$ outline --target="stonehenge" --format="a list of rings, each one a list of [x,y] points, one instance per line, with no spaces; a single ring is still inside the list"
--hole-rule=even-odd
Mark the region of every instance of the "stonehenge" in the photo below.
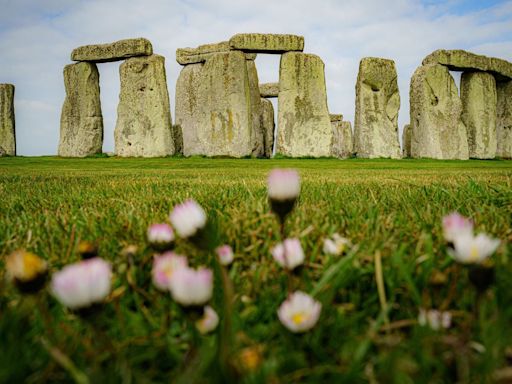
[[[400,106],[400,101],[395,64],[392,60],[368,57],[361,60],[356,86],[356,107],[354,129],[354,150],[357,156],[363,158],[401,158],[398,134],[398,114]]]
[[[282,155],[293,157],[329,157],[331,152],[333,137],[328,108],[324,72],[324,63],[318,56],[299,52],[287,52],[281,56],[280,71],[280,82],[278,102],[278,135],[276,152]]]
[[[496,129],[497,145],[496,156],[507,159],[512,159],[512,80],[500,82],[497,83],[497,122]]]
[[[331,125],[333,133],[333,138],[330,156],[337,158],[342,159],[350,158],[353,153],[353,139],[351,123],[348,121],[343,121],[343,115],[339,114],[331,114],[330,117]]]
[[[16,156],[15,118],[14,115],[14,99],[15,87],[11,84],[0,84],[0,157],[7,155],[12,156]]]
[[[412,76],[410,87],[411,157],[416,158],[455,159],[469,159],[467,132],[461,118],[462,112],[462,105],[455,82],[447,67],[437,64],[433,64],[419,67]]]
[[[66,97],[62,109],[60,127],[60,140],[58,150],[58,155],[64,157],[83,157],[101,153],[103,140],[103,122],[100,98],[99,73],[96,64],[88,62],[81,62],[67,65],[64,69],[64,78]]]
[[[98,63],[124,60],[120,67],[121,87],[117,121],[115,131],[115,151],[118,156],[143,157],[167,156],[174,154],[175,148],[164,62],[164,57],[153,54],[153,49],[149,40],[142,38],[122,40],[108,44],[86,45],[72,50],[71,59],[77,63],[67,65],[64,69],[64,78],[66,93],[61,115],[60,138],[58,154],[65,157],[85,157],[102,152],[103,136],[103,120],[101,110]]]
[[[493,159],[496,155],[497,144],[496,131],[496,123],[497,95],[495,78],[490,73],[482,72],[463,72],[461,79],[461,97],[463,109],[462,120],[466,127],[468,135],[469,157],[481,159]]]
[[[512,80],[512,63],[496,58],[492,58],[460,50],[438,50],[427,56],[412,77],[410,86],[411,156],[418,158],[424,157],[438,159],[466,159],[470,158],[489,159],[496,157],[508,158],[512,157],[511,112],[511,93],[509,84]],[[462,71],[460,97],[450,70],[455,71]]]
[[[304,52],[304,36],[282,34],[240,33],[224,41],[176,50],[176,61],[183,66],[176,83],[174,125],[171,116],[164,57],[154,54],[151,42],[144,38],[126,39],[106,44],[88,45],[73,49],[71,59],[76,62],[64,67],[64,79],[66,94],[61,114],[59,156],[84,157],[101,153],[103,141],[103,121],[101,108],[98,63],[122,61],[119,70],[121,85],[114,136],[116,156],[129,157],[159,157],[180,154],[187,156],[271,157],[275,154],[289,157],[380,158],[487,159],[512,157],[512,63],[505,60],[484,56],[461,50],[437,50],[425,57],[410,80],[410,123],[403,127],[401,148],[399,140],[398,117],[401,102],[394,60],[372,57],[361,58],[356,85],[354,127],[339,114],[331,114],[328,108],[324,64],[319,56]],[[0,83],[0,153],[15,155],[13,86]],[[267,83],[259,83],[256,59],[258,54],[280,54],[279,81]],[[450,71],[462,71],[460,94]],[[277,125],[275,119],[273,98],[277,98]]]
[[[116,152],[118,156],[127,157],[161,157],[171,155],[175,152],[171,122],[170,105],[165,72],[164,57],[156,55],[129,58],[120,65],[121,90],[119,100],[117,121],[114,133]]]

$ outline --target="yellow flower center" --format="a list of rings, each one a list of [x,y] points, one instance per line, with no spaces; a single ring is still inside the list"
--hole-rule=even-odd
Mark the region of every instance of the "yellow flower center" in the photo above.
[[[470,262],[474,262],[478,260],[479,258],[479,251],[477,247],[476,246],[472,246],[470,250],[469,260]]]
[[[302,323],[306,320],[307,316],[306,314],[302,312],[297,312],[299,313],[294,314],[291,319],[294,324],[298,325]]]

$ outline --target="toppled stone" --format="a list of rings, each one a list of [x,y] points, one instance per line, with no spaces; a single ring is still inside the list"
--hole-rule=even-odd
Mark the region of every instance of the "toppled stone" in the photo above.
[[[304,47],[304,37],[295,35],[283,34],[269,34],[247,33],[233,35],[229,41],[230,48],[232,49],[252,52],[271,53],[283,53],[291,51],[303,51]]]
[[[331,122],[340,121],[340,122],[343,121],[343,115],[341,114],[331,114],[329,115],[330,119]]]
[[[397,74],[394,61],[386,59],[369,57],[361,59],[356,86],[356,109],[354,129],[354,150],[357,156],[363,158],[401,158],[398,134],[398,114],[400,106],[400,99],[397,80]]]
[[[495,158],[497,146],[496,129],[496,113],[497,103],[496,82],[493,74],[482,72],[463,72],[461,79],[461,98],[463,110],[462,119],[467,129],[468,136],[469,158],[490,159]]]
[[[324,63],[318,56],[296,52],[289,52],[282,55],[280,65],[280,89],[278,101],[278,122],[277,153],[287,156],[296,157],[310,156],[315,157],[330,156],[332,147],[333,135],[327,103],[324,68]]]
[[[497,147],[496,156],[501,158],[512,159],[512,80],[510,81],[497,83]]]
[[[402,147],[403,145],[402,155],[405,159],[411,157],[411,137],[412,139],[411,132],[411,128],[410,124],[406,124],[403,129],[402,136]]]
[[[219,53],[225,53],[230,51],[229,41],[224,41],[224,42],[201,45],[196,48],[178,48],[176,51],[176,59],[179,64],[184,65],[199,63],[204,63],[212,54]],[[248,60],[255,60],[257,55],[258,54],[252,53],[246,53],[244,57]]]
[[[257,157],[262,157],[265,155],[264,132],[260,122],[261,118],[261,101],[259,87],[259,81],[256,66],[254,61],[246,61],[247,71],[249,81],[250,99],[252,120],[253,148],[252,156]]]
[[[446,65],[451,70],[458,71],[473,70],[477,70],[494,73],[498,78],[503,80],[512,79],[512,63],[502,59],[484,56],[461,50],[437,50],[425,57],[422,63],[423,65],[436,64]]]
[[[87,62],[81,62],[65,66],[64,71],[64,78],[66,97],[62,109],[60,127],[60,139],[58,152],[59,156],[68,157],[84,157],[102,152],[103,132],[103,122],[100,99],[99,75],[96,64]]]
[[[252,155],[254,147],[253,120],[251,104],[251,95],[246,61],[244,53],[237,51],[213,54],[204,64],[189,64],[182,69],[176,85],[176,124],[181,126],[183,134],[183,152],[185,156],[197,155],[242,157]]]
[[[333,130],[333,141],[331,153],[331,156],[342,159],[351,157],[353,152],[353,139],[351,123],[348,121],[344,121],[336,119],[331,121],[331,125]],[[342,116],[340,115],[333,115],[336,116]]]
[[[266,98],[277,98],[279,94],[279,83],[277,82],[275,83],[265,83],[259,84],[259,90],[261,97]]]
[[[170,108],[165,69],[165,58],[156,54],[151,56],[130,58],[120,65],[120,73],[121,87],[117,121],[114,133],[116,154],[122,157],[161,157],[174,154],[175,149],[172,134]]]
[[[273,152],[274,138],[275,129],[274,112],[273,103],[269,100],[261,97],[261,106],[260,125],[264,134],[264,156],[268,158],[272,157]]]
[[[15,86],[11,84],[0,84],[0,147],[3,152],[0,156],[10,155],[15,157],[16,153],[15,121],[14,103]]]
[[[462,105],[454,79],[450,74],[447,67],[440,65],[428,65],[417,68],[411,79],[410,92],[411,154],[412,158],[455,159],[469,159],[468,142],[466,128],[461,118],[462,110]]]
[[[127,39],[105,44],[88,45],[79,47],[73,50],[71,54],[71,60],[76,61],[103,62],[107,62],[123,60],[131,57],[152,55],[153,51],[151,42],[144,38],[135,38],[133,39]]]

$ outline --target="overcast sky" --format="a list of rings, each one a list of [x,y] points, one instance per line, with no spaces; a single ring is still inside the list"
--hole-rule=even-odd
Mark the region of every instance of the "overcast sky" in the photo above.
[[[155,53],[165,56],[173,122],[175,85],[181,66],[174,61],[177,47],[193,47],[202,44],[226,40],[235,33],[247,32],[299,34],[305,36],[305,52],[319,55],[325,63],[329,109],[331,113],[342,113],[347,120],[353,121],[355,105],[355,84],[360,58],[370,56],[389,58],[396,62],[401,98],[399,120],[400,132],[409,119],[408,93],[411,74],[427,54],[437,49],[463,49],[512,61],[512,1],[362,0],[257,0],[114,0],[110,1],[36,0],[0,0],[0,83],[13,83],[16,87],[15,99],[18,155],[56,155],[59,137],[60,110],[65,96],[62,73],[63,67],[69,63],[72,49],[81,45],[108,42],[131,37],[146,37],[152,42]],[[99,64],[102,107],[105,129],[104,152],[113,151],[113,135],[119,91],[118,63]],[[278,81],[279,56],[259,55],[256,61],[261,82]]]

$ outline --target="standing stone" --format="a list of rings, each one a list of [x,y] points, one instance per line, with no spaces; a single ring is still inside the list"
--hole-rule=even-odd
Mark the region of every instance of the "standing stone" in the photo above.
[[[180,125],[183,133],[183,152],[185,156],[197,155],[242,157],[251,155],[254,149],[253,120],[251,104],[251,94],[245,56],[242,52],[236,51],[214,54],[203,64],[193,64],[185,66],[181,72],[176,85],[176,124]]]
[[[332,147],[331,156],[342,159],[351,157],[353,152],[353,140],[351,124],[349,121],[343,121],[340,119],[333,119],[331,116],[331,123],[333,131],[333,142]]]
[[[60,130],[60,140],[58,152],[59,156],[68,157],[84,157],[102,152],[103,132],[103,122],[100,99],[99,74],[95,63],[81,62],[80,63],[72,64],[65,66],[64,71],[64,80],[66,93],[66,97],[62,108]]]
[[[512,81],[497,82],[497,149],[496,156],[501,158],[512,159]]]
[[[11,84],[0,84],[0,148],[1,156],[7,155],[16,156],[15,120],[14,107],[14,99],[15,87]]]
[[[411,135],[411,158],[456,159],[469,159],[468,142],[466,128],[461,118],[462,106],[454,80],[445,66],[434,64],[419,67],[412,76],[410,88],[410,113]]]
[[[405,159],[411,157],[411,128],[410,124],[406,124],[403,129],[402,136],[402,144],[403,148],[402,155]]]
[[[256,157],[261,157],[265,156],[265,142],[263,128],[260,123],[261,115],[261,105],[259,85],[259,81],[256,66],[254,60],[246,60],[247,71],[250,90],[250,101],[252,118],[253,150],[252,155]]]
[[[71,54],[71,60],[76,61],[107,62],[117,61],[137,56],[150,56],[153,52],[152,45],[150,41],[144,38],[136,38],[134,39],[127,39],[105,44],[88,45],[79,47],[73,50]]]
[[[280,90],[278,100],[278,126],[277,153],[287,156],[294,157],[310,156],[314,157],[331,156],[333,136],[327,103],[324,69],[324,64],[318,56],[296,52],[289,52],[282,55],[280,65]]]
[[[174,143],[175,150],[175,154],[183,155],[183,137],[182,130],[180,125],[174,124],[172,127]]]
[[[117,121],[114,133],[116,154],[123,157],[161,157],[174,154],[175,150],[172,132],[170,108],[165,69],[165,58],[156,54],[151,56],[130,58],[120,65],[120,73],[121,87]]]
[[[362,158],[401,158],[398,134],[398,114],[400,106],[400,99],[397,80],[397,74],[394,61],[380,58],[363,58],[360,63],[356,87],[356,104],[354,141],[356,156]]]
[[[274,112],[273,103],[269,100],[261,97],[261,116],[260,125],[264,134],[264,155],[268,158],[272,157],[273,152],[274,138],[275,129]]]
[[[493,159],[496,155],[497,144],[496,131],[496,111],[497,103],[496,82],[494,76],[488,73],[482,72],[463,72],[461,79],[461,97],[463,109],[462,120],[466,126],[468,135],[469,157],[481,159]]]

